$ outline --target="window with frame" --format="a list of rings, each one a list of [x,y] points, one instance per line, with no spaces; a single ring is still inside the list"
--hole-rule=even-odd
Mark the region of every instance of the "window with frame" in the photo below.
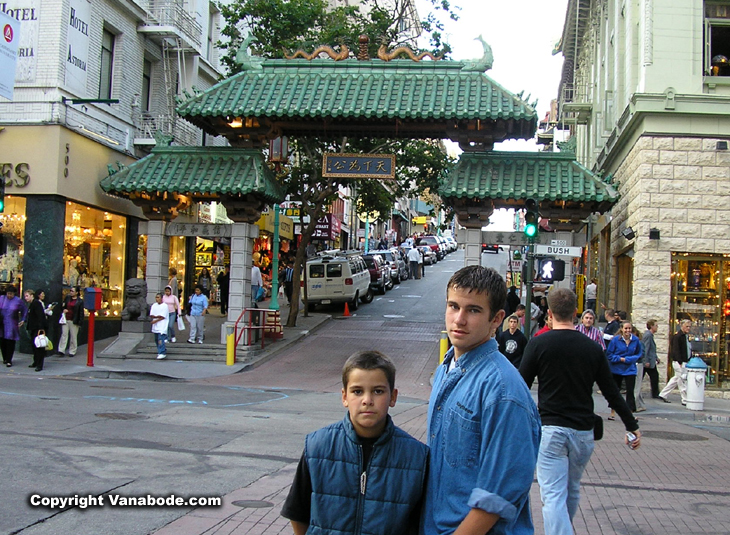
[[[112,99],[113,64],[115,36],[109,31],[104,28],[102,38],[100,81],[99,98],[104,99]]]
[[[143,63],[142,88],[141,99],[140,105],[143,112],[149,112],[150,108],[151,82],[152,63],[148,60],[144,60]]]
[[[704,72],[709,76],[730,76],[730,2],[705,2],[704,39]]]

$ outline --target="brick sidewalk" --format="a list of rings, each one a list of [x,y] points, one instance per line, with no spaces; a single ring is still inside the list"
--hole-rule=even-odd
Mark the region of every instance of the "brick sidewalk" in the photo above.
[[[576,533],[593,535],[614,534],[645,535],[728,534],[725,522],[730,496],[724,477],[730,472],[730,442],[677,420],[686,419],[688,411],[677,404],[669,406],[647,398],[647,411],[640,414],[640,425],[644,436],[640,450],[632,451],[623,444],[624,429],[620,421],[605,421],[605,438],[599,442],[583,477],[580,508],[574,522]],[[426,401],[430,392],[429,377],[436,364],[439,325],[409,325],[408,332],[391,322],[357,320],[353,322],[332,321],[315,336],[306,338],[294,348],[279,355],[265,366],[252,372],[216,379],[217,384],[296,384],[303,390],[339,392],[341,385],[339,375],[344,356],[360,349],[378,349],[393,357],[398,371],[397,380],[400,396]],[[157,534],[273,535],[292,532],[289,522],[278,516],[296,468],[295,462],[225,496],[221,509],[196,509],[160,530]],[[425,441],[427,404],[416,403],[411,407],[394,415],[395,423],[420,440]],[[538,484],[533,482],[531,498],[536,533],[543,533]],[[598,414],[608,415],[607,402],[600,396],[595,396],[595,404]]]

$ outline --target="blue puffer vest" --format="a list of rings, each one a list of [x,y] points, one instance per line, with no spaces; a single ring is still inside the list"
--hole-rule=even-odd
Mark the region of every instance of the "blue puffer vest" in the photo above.
[[[347,413],[343,420],[323,428],[307,436],[305,444],[305,452],[312,484],[311,517],[307,534],[316,535],[401,535],[410,531],[409,516],[420,503],[425,483],[428,454],[427,447],[394,425],[389,415],[385,431],[375,443],[366,470],[362,466],[362,448]]]

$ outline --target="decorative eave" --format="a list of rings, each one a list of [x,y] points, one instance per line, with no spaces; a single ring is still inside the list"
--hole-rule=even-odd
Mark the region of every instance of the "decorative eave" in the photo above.
[[[227,207],[229,218],[235,221],[255,222],[266,205],[284,200],[285,194],[271,170],[267,167],[260,151],[225,147],[174,147],[157,145],[149,156],[119,170],[110,169],[109,175],[100,181],[100,186],[106,193],[130,199],[144,210],[145,215],[151,219],[174,219],[179,211],[190,205],[192,201],[219,201]]]
[[[491,51],[484,42],[485,58],[471,62],[441,61],[415,61],[391,58],[395,52],[382,54],[386,59],[342,59],[328,52],[334,59],[276,59],[261,59],[242,54],[243,71],[179,103],[177,111],[180,116],[212,135],[225,135],[233,145],[256,146],[278,135],[337,137],[344,135],[452,139],[467,149],[474,146],[489,150],[494,143],[510,139],[530,139],[537,127],[537,115],[534,108],[483,74],[491,65]]]
[[[604,182],[576,161],[573,153],[535,152],[506,152],[495,151],[484,153],[463,153],[456,166],[447,176],[439,189],[439,193],[446,203],[453,206],[460,218],[460,224],[475,226],[484,221],[495,208],[523,208],[525,199],[532,198],[539,202],[541,216],[550,221],[550,226],[557,230],[573,230],[580,226],[585,218],[594,212],[605,213],[618,201],[619,195],[611,185]]]

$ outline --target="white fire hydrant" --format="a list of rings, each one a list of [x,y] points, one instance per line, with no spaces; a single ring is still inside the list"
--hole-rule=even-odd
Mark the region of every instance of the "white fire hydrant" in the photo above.
[[[705,382],[707,366],[701,358],[695,356],[690,359],[686,366],[687,376],[686,383],[687,387],[686,402],[687,409],[692,410],[703,410],[705,393]]]

